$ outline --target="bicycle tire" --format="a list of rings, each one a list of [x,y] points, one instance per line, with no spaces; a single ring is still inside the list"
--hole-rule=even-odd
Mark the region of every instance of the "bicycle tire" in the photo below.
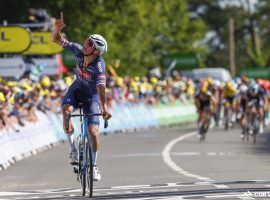
[[[83,170],[81,165],[81,176],[80,174],[81,178],[81,184],[82,192],[82,196],[85,196],[86,192],[86,179],[87,169],[84,170],[84,168]],[[82,162],[83,160],[83,156],[84,150],[86,154],[87,150],[88,149],[83,149],[87,146],[86,143],[85,138],[82,143],[82,150],[81,148],[82,152]],[[85,164],[87,168],[87,164],[85,162]],[[81,162],[80,164],[82,165],[83,163]]]
[[[92,150],[90,142],[90,140],[89,135],[87,141],[86,146],[86,159],[87,167],[86,171],[87,179],[88,193],[89,191],[88,195],[91,199],[93,195],[93,157]]]
[[[82,158],[83,154],[82,156],[82,145],[80,140],[78,143],[78,174],[77,178],[78,177],[77,179],[80,183],[81,181],[81,164],[83,159]]]

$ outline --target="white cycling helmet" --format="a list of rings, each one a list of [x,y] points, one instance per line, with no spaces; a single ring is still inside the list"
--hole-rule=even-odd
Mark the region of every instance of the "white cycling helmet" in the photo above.
[[[107,51],[107,43],[106,41],[101,35],[97,34],[93,34],[89,36],[89,38],[94,44],[97,50],[98,48],[100,51],[100,55],[101,55],[105,52]]]
[[[248,87],[245,85],[241,85],[239,89],[239,90],[241,94],[246,94],[247,90],[248,92]]]
[[[259,92],[259,88],[260,88],[258,84],[256,83],[252,84],[249,86],[249,88],[250,92],[254,94],[257,94]]]

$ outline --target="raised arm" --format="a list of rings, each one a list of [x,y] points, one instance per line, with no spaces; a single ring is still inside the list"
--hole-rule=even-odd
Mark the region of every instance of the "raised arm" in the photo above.
[[[60,45],[61,45],[61,41],[62,39],[61,35],[61,31],[65,26],[63,12],[61,12],[61,17],[60,19],[56,19],[54,23],[54,29],[52,33],[52,40]]]

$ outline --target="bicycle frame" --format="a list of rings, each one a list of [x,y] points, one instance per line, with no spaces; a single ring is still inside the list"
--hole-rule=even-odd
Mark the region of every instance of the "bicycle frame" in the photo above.
[[[81,132],[79,136],[80,137],[79,142],[79,149],[80,147],[81,149],[80,144],[85,144],[85,140],[88,140],[92,137],[88,137],[88,126],[86,122],[85,116],[82,116],[82,108],[80,108],[80,120]],[[86,145],[83,145],[82,148],[82,156],[81,169],[81,173],[82,175],[86,175]],[[93,166],[93,162],[92,164],[91,168]],[[88,142],[90,142],[89,140]],[[79,156],[81,156],[80,154]]]
[[[93,170],[94,164],[93,157],[92,144],[92,140],[89,134],[87,119],[87,117],[92,116],[99,116],[103,115],[101,113],[93,114],[84,114],[83,111],[83,105],[79,103],[79,114],[68,115],[66,119],[66,129],[68,129],[70,117],[80,117],[80,121],[81,131],[79,135],[78,148],[78,172],[77,179],[80,183],[82,188],[82,195],[85,196],[86,190],[86,184],[88,184],[89,192],[89,197],[92,197],[93,185]],[[107,119],[106,121],[105,119],[104,128],[107,128],[108,124],[108,123]],[[87,161],[89,158],[90,166],[90,170],[88,171],[87,172],[88,166],[89,166]],[[91,174],[89,174],[89,171],[90,171]]]

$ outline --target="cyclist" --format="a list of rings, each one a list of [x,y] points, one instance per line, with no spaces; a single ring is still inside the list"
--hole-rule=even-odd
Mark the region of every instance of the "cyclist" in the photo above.
[[[219,124],[220,114],[221,106],[220,101],[221,95],[221,91],[220,82],[217,80],[213,80],[210,78],[208,78],[208,88],[211,93],[212,96],[214,96],[214,99],[217,101],[215,102],[216,108],[214,108],[214,112],[213,116],[215,121],[215,126],[218,126]]]
[[[239,87],[239,92],[237,100],[237,107],[238,107],[240,112],[239,113],[240,117],[239,118],[239,122],[242,128],[241,138],[243,139],[244,137],[244,129],[245,129],[243,121],[244,121],[245,114],[247,110],[248,99],[247,95],[248,87],[244,84]]]
[[[107,42],[102,36],[95,34],[88,36],[83,46],[79,44],[71,42],[61,37],[61,30],[65,27],[63,14],[61,11],[61,19],[55,20],[53,33],[52,34],[52,40],[66,49],[72,51],[76,58],[76,78],[71,85],[65,95],[62,101],[62,106],[63,124],[64,130],[67,135],[71,150],[70,160],[71,164],[77,164],[77,153],[74,142],[71,137],[74,131],[74,127],[71,121],[69,123],[69,129],[66,131],[66,121],[67,115],[72,113],[78,106],[78,101],[77,96],[79,96],[81,101],[87,105],[84,110],[88,113],[99,113],[99,105],[101,104],[103,118],[107,120],[111,117],[106,104],[106,100],[105,89],[106,85],[105,66],[105,62],[101,56],[105,52],[107,51]],[[99,139],[98,135],[99,127],[99,117],[88,117],[89,132],[91,135],[93,142],[93,152],[94,154],[93,159],[94,163],[93,180],[100,180],[101,178],[100,174],[96,165],[97,155],[99,147]]]
[[[197,123],[198,125],[198,136],[201,137],[200,132],[200,127],[201,127],[207,110],[209,110],[211,117],[214,111],[215,105],[216,100],[215,99],[209,90],[208,91],[207,85],[203,85],[200,89],[195,96],[195,103],[197,110],[198,114],[199,114]]]
[[[255,100],[257,112],[259,113],[260,122],[259,129],[259,133],[263,133],[263,125],[264,107],[264,103],[267,101],[265,93],[257,83],[254,83],[250,84],[247,95],[248,102],[248,108]]]
[[[234,122],[236,121],[236,103],[238,91],[234,82],[230,81],[227,81],[223,89],[222,96],[223,101],[224,105],[224,113],[225,117],[224,117],[226,120],[228,109],[229,108],[231,108],[232,113],[231,120],[229,121]]]
[[[264,80],[258,79],[257,82],[259,84],[265,95],[264,110],[264,122],[266,126],[269,122],[269,84],[268,80]]]

